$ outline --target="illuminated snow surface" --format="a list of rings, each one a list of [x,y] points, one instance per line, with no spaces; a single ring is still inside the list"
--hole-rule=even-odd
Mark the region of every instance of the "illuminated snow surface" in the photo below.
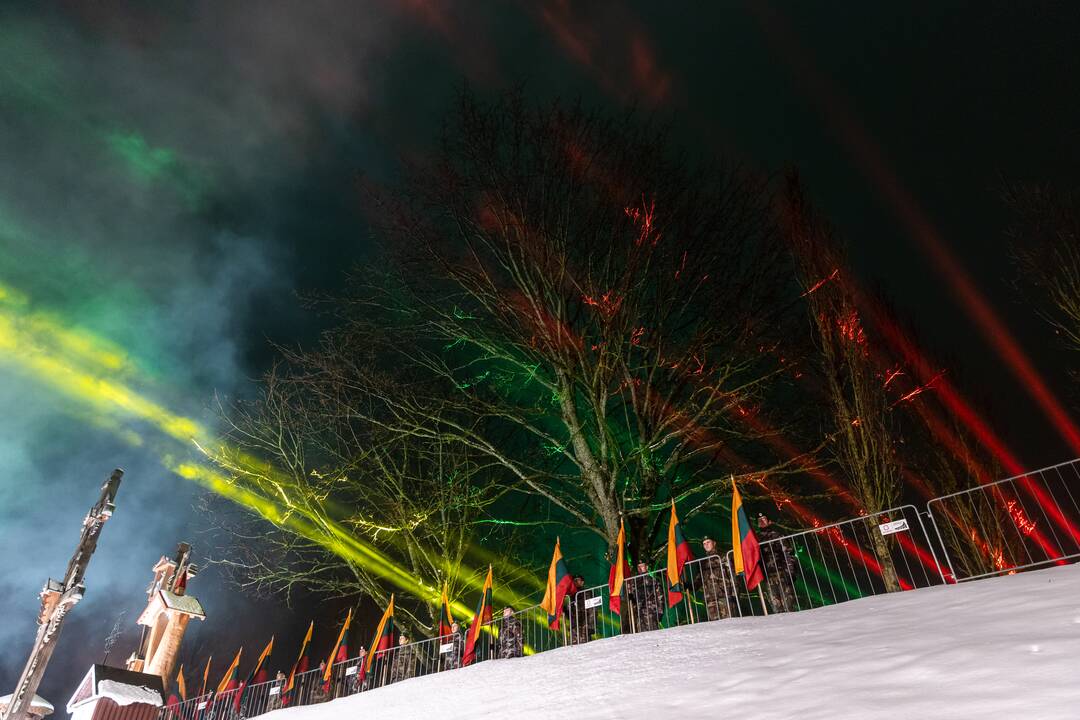
[[[277,711],[273,720],[335,720],[525,718],[646,718],[738,718],[742,720],[992,719],[1075,720],[1080,717],[1080,564],[1006,577],[871,598],[795,614],[729,620],[600,641],[514,660],[490,661],[468,668],[402,682],[389,687],[320,705]]]

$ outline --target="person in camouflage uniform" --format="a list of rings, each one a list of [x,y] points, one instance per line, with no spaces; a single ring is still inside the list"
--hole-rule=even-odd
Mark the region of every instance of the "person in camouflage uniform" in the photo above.
[[[731,607],[731,596],[724,567],[724,560],[719,554],[715,540],[706,536],[702,541],[705,555],[701,564],[700,573],[703,593],[708,619],[713,620],[722,619],[730,617]]]
[[[415,659],[413,650],[406,635],[400,634],[398,646],[394,652],[394,657],[391,662],[390,679],[390,683],[395,683],[413,677],[415,670]]]
[[[456,669],[460,667],[465,645],[464,637],[460,631],[459,625],[456,622],[451,624],[451,635],[442,638],[441,643],[443,645],[449,644],[452,646],[450,650],[442,654],[442,668],[445,670]]]
[[[772,612],[790,612],[798,610],[798,606],[794,591],[793,582],[798,576],[797,560],[792,550],[791,543],[786,541],[772,542],[767,541],[779,540],[782,536],[772,525],[771,521],[763,514],[759,514],[757,535],[761,548],[761,558],[765,574],[765,592]]]
[[[586,643],[592,638],[597,626],[597,607],[585,608],[586,598],[580,591],[584,589],[585,584],[584,577],[580,576],[574,576],[574,595],[570,605],[571,611],[571,641],[574,645]]]
[[[522,657],[523,653],[523,629],[519,619],[514,616],[512,608],[506,607],[503,611],[502,619],[499,625],[498,651],[500,659],[506,659]]]
[[[664,594],[659,582],[653,575],[649,575],[646,563],[640,561],[637,567],[638,575],[626,584],[626,593],[631,605],[631,615],[637,632],[656,630],[660,628],[660,620],[664,611]]]

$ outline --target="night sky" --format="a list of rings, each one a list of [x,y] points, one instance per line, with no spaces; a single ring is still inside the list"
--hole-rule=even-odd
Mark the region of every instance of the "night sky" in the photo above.
[[[89,663],[101,660],[105,638],[121,610],[125,632],[111,660],[130,654],[152,564],[186,538],[205,556],[216,546],[196,508],[200,489],[168,471],[161,460],[192,451],[93,392],[62,385],[42,355],[93,360],[169,412],[211,425],[213,396],[243,396],[274,355],[268,343],[310,344],[320,321],[302,311],[296,293],[339,289],[347,267],[365,264],[371,247],[359,182],[393,183],[402,159],[426,156],[455,94],[466,82],[483,97],[523,84],[529,97],[577,99],[600,108],[640,107],[670,121],[681,146],[727,156],[768,177],[797,166],[815,201],[848,241],[855,270],[865,287],[880,289],[917,331],[924,346],[1030,468],[1072,458],[1066,445],[955,292],[960,278],[918,238],[931,235],[950,253],[1029,357],[1051,390],[1067,400],[1070,362],[1047,327],[1016,290],[1004,231],[1011,218],[1000,196],[1005,182],[1039,182],[1070,189],[1080,155],[1079,10],[1075,3],[770,3],[724,3],[398,2],[195,2],[178,3],[47,3],[0,8],[0,510],[0,696],[12,687],[32,641],[39,586],[66,568],[84,514],[113,466],[127,469],[117,506],[87,576],[87,597],[70,618],[40,693],[61,708]],[[274,629],[288,656],[314,609],[242,597],[211,570],[190,585],[209,610],[209,620],[188,636],[190,646],[224,659],[240,643],[260,646]],[[33,329],[43,346],[12,345],[12,321]],[[56,327],[89,343],[55,347]]]

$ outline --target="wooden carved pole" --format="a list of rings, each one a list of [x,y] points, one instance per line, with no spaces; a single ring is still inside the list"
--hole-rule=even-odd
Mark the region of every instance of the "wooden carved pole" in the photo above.
[[[41,592],[41,609],[38,619],[39,626],[34,645],[27,663],[20,676],[10,703],[2,720],[26,720],[34,696],[56,645],[63,622],[69,610],[82,599],[85,592],[83,578],[90,559],[96,548],[101,529],[115,509],[115,498],[123,473],[122,469],[116,469],[102,487],[100,500],[90,510],[84,520],[80,541],[70,561],[63,581],[59,582],[50,578]]]

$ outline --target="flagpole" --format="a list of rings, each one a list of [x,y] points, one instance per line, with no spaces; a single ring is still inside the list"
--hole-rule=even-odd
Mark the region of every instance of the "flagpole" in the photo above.
[[[761,586],[760,582],[757,587],[760,600],[763,612],[766,616],[769,614]]]

